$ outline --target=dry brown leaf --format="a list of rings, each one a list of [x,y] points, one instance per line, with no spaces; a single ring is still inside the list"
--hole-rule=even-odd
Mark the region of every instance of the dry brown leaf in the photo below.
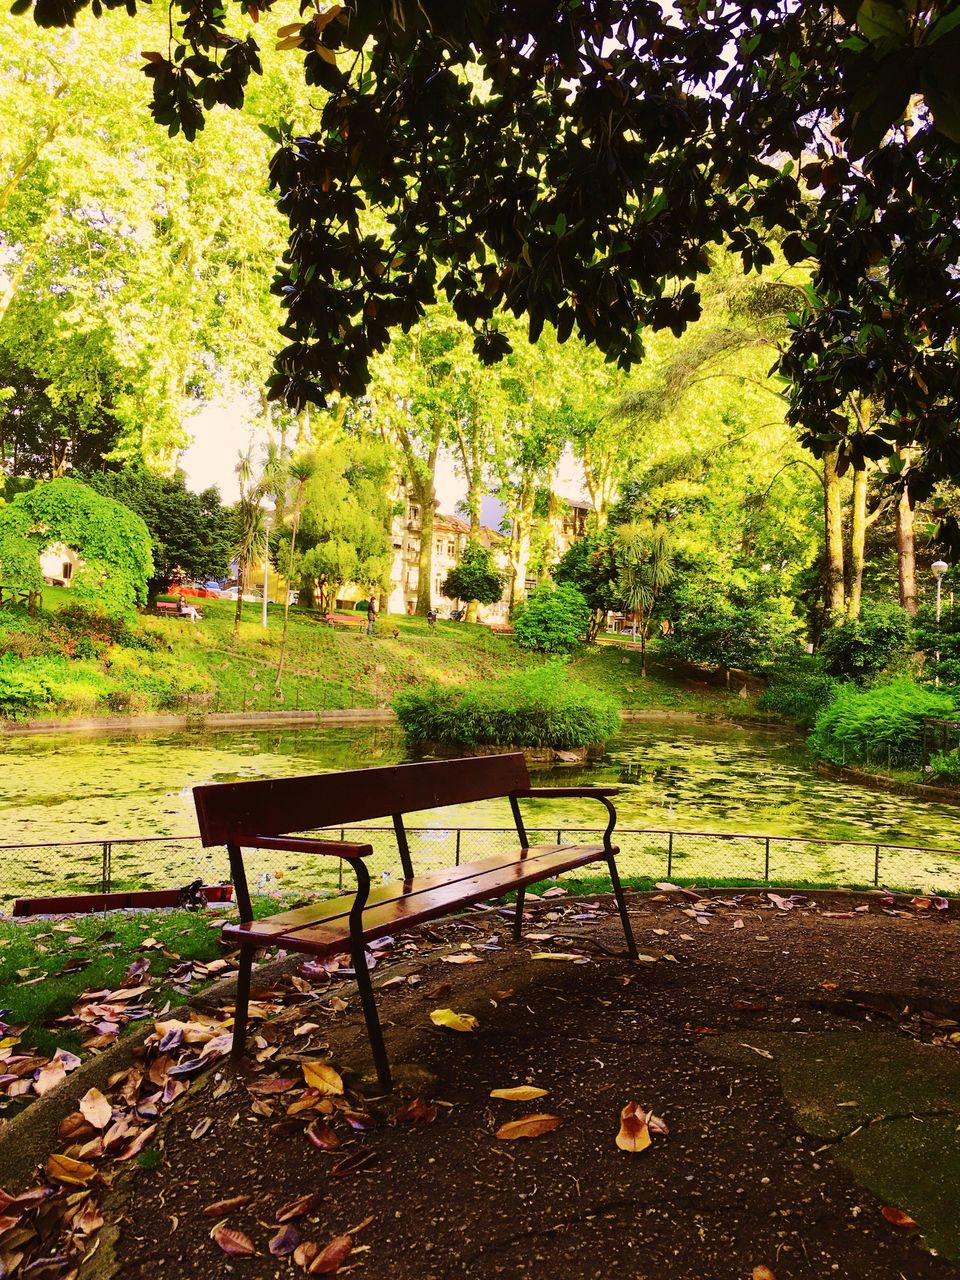
[[[214,1202],[204,1207],[202,1211],[204,1216],[215,1217],[221,1217],[229,1212],[250,1202],[254,1197],[249,1194],[241,1194],[232,1197]]]
[[[303,1060],[301,1064],[307,1085],[318,1090],[320,1094],[335,1096],[342,1095],[344,1091],[343,1082],[341,1075],[326,1063],[310,1060]]]
[[[86,1186],[91,1182],[97,1172],[92,1165],[64,1155],[52,1154],[46,1162],[46,1171],[48,1178],[52,1181],[67,1185]]]
[[[351,1235],[342,1235],[333,1239],[314,1259],[309,1267],[309,1274],[331,1274],[338,1271],[352,1251],[353,1247],[353,1241]]]
[[[914,1228],[918,1226],[917,1222],[905,1212],[895,1207],[890,1206],[886,1206],[881,1209],[881,1213],[885,1220],[895,1226],[903,1228]]]
[[[589,959],[589,957],[581,953],[560,952],[550,953],[543,952],[531,954],[530,958],[534,961],[567,961],[574,962]]]
[[[447,1027],[449,1029],[460,1032],[471,1032],[477,1029],[479,1023],[477,1019],[468,1013],[457,1013],[450,1009],[438,1009],[431,1012],[430,1017],[434,1025]]]
[[[616,1146],[622,1150],[633,1153],[641,1152],[651,1145],[651,1140],[645,1112],[637,1103],[628,1103],[621,1111],[620,1128],[616,1138]]]
[[[240,1231],[229,1228],[224,1225],[218,1225],[211,1229],[211,1237],[218,1246],[226,1253],[232,1256],[251,1256],[256,1254],[256,1249],[250,1238]]]
[[[751,1274],[751,1280],[776,1280],[775,1273],[768,1267],[761,1264],[753,1268]]]
[[[307,1215],[312,1212],[321,1201],[321,1196],[319,1192],[312,1192],[300,1196],[276,1210],[275,1219],[278,1223],[284,1223]]]
[[[561,1117],[544,1113],[534,1113],[503,1125],[498,1129],[495,1136],[499,1139],[508,1140],[537,1137],[554,1130],[562,1124]]]
[[[548,1090],[532,1086],[526,1085],[492,1090],[489,1097],[511,1101],[528,1101],[548,1095]]]
[[[113,1111],[112,1106],[100,1090],[91,1087],[79,1102],[79,1110],[87,1121],[96,1129],[103,1129],[111,1122]]]
[[[481,963],[483,958],[472,953],[461,953],[459,954],[453,954],[441,957],[441,961],[450,964],[461,965]]]

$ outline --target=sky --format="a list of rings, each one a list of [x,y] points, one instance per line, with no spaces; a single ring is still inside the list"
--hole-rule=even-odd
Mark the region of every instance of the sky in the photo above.
[[[252,442],[255,450],[265,443],[265,433],[251,423],[247,403],[241,398],[211,400],[185,424],[193,439],[191,445],[180,455],[180,465],[186,476],[188,488],[198,493],[211,485],[218,487],[225,503],[233,503],[239,496],[235,469],[238,457]],[[466,488],[462,477],[457,474],[452,454],[442,450],[437,467],[437,493],[440,511],[446,514],[455,513],[457,504],[465,498]],[[568,451],[561,461],[557,482],[558,493],[570,499],[582,500],[585,496],[582,474],[573,455]],[[497,528],[504,508],[492,494],[484,499],[481,515],[483,523]]]

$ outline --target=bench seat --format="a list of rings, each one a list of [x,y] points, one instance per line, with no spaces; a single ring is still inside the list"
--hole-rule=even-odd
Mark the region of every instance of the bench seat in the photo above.
[[[601,844],[579,845],[542,845],[462,864],[457,868],[420,875],[411,881],[394,881],[371,890],[363,915],[363,937],[367,941],[407,929],[458,909],[605,858],[606,854]],[[350,950],[350,912],[355,895],[351,894],[274,915],[266,919],[224,924],[223,938],[242,945],[264,947],[282,947],[321,956]]]
[[[241,920],[224,925],[223,938],[239,946],[239,970],[233,1032],[233,1059],[243,1054],[249,1007],[253,953],[274,946],[319,957],[349,951],[380,1084],[389,1091],[391,1076],[367,962],[366,945],[375,939],[516,891],[512,937],[521,939],[525,886],[574,868],[596,862],[606,862],[631,958],[637,954],[616,863],[617,848],[611,843],[617,815],[610,798],[618,789],[603,787],[532,788],[522,751],[505,754],[195,787],[194,795],[203,845],[226,844]],[[507,798],[517,831],[517,845],[485,858],[442,870],[415,874],[403,817],[439,807]],[[244,866],[244,851],[252,848],[340,858],[357,879],[357,893],[321,901],[255,921]],[[530,845],[520,809],[521,799],[594,798],[607,809],[608,821],[600,843]],[[374,887],[366,861],[374,852],[370,844],[328,838],[327,830],[391,817],[404,879]]]

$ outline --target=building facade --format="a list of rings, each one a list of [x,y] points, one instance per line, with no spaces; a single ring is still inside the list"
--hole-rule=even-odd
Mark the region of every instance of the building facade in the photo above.
[[[419,582],[419,563],[422,529],[422,510],[405,492],[401,497],[404,511],[394,517],[392,529],[393,555],[390,592],[386,602],[386,612],[411,614],[415,611]],[[440,617],[447,617],[463,603],[447,598],[441,588],[448,574],[459,562],[469,537],[470,526],[459,517],[437,511],[434,518],[430,593],[431,605]],[[497,570],[505,575],[507,570],[506,539],[495,530],[481,525],[480,543],[491,550]],[[506,623],[509,611],[508,588],[505,577],[504,594],[496,604],[478,607],[478,620],[489,623]]]

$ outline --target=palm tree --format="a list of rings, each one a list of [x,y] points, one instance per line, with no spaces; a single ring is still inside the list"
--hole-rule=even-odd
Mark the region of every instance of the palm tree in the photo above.
[[[293,577],[294,559],[296,542],[307,484],[316,472],[316,461],[310,454],[304,454],[290,460],[287,469],[287,475],[294,485],[293,508],[286,518],[291,527],[291,534],[286,579],[286,593],[281,647],[275,683],[275,688],[280,690],[284,665],[288,630],[290,595],[290,586]]]
[[[646,676],[646,647],[656,602],[673,577],[673,553],[665,533],[650,522],[624,524],[616,530],[616,556],[618,567],[618,590],[624,609],[633,613],[633,638],[638,639],[638,621],[641,652],[641,675]]]
[[[262,504],[268,480],[266,468],[257,480],[254,476],[251,448],[245,453],[240,455],[236,468],[240,493],[237,509],[237,526],[234,554],[238,568],[237,598],[233,632],[234,641],[238,638],[242,613],[243,595],[249,584],[250,570],[259,558],[267,554],[266,526]]]

